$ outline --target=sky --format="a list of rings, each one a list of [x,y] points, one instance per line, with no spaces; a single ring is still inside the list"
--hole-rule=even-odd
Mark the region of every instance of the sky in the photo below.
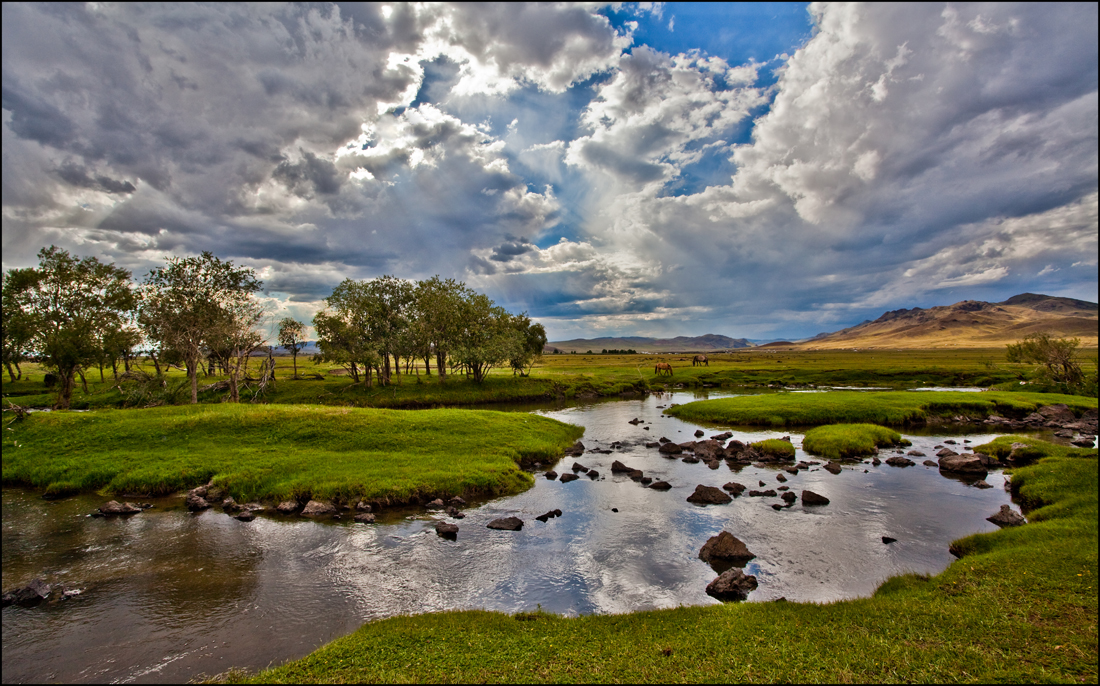
[[[762,339],[797,339],[850,326],[892,309],[950,304],[965,299],[1000,301],[1024,291],[1097,301],[1098,169],[1098,4],[873,4],[869,5],[661,3],[597,5],[217,4],[2,4],[2,268],[36,266],[38,250],[48,245],[113,262],[140,278],[166,258],[209,252],[257,270],[273,315],[309,320],[344,278],[455,278],[545,325],[551,340],[605,336],[723,335]]]

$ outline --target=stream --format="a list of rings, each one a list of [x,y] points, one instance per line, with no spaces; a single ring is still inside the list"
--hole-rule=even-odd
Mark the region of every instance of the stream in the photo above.
[[[952,562],[947,545],[960,536],[997,529],[985,519],[1009,501],[1000,471],[990,473],[984,490],[921,465],[905,468],[849,462],[837,476],[817,467],[784,477],[795,494],[806,488],[831,499],[828,506],[772,509],[778,498],[740,496],[728,505],[696,506],[685,501],[699,483],[719,487],[729,481],[776,489],[780,467],[710,468],[663,457],[643,444],[663,436],[678,443],[691,440],[699,427],[710,437],[726,428],[691,424],[661,414],[664,407],[706,397],[690,392],[560,406],[512,406],[585,427],[584,446],[612,451],[564,458],[552,467],[562,474],[576,461],[602,474],[564,484],[536,472],[535,487],[519,495],[470,503],[455,541],[438,537],[431,526],[446,515],[411,509],[386,511],[375,526],[264,515],[246,524],[215,510],[188,514],[180,496],[153,500],[154,508],[126,519],[86,517],[107,499],[92,494],[48,502],[26,488],[3,488],[3,589],[9,589],[36,577],[82,591],[67,601],[3,609],[3,682],[179,682],[236,668],[256,670],[299,657],[369,621],[401,614],[477,608],[510,613],[541,609],[560,614],[614,613],[717,603],[704,590],[717,573],[696,556],[707,539],[725,529],[742,540],[756,556],[744,570],[760,583],[747,602],[777,600],[823,602],[869,596],[882,581],[901,572],[936,574]],[[1003,435],[937,427],[936,432],[903,433],[929,459],[948,438],[956,451]],[[735,439],[747,442],[790,435],[799,460],[816,460],[801,451],[801,432],[730,428]],[[614,459],[674,486],[669,492],[654,491],[609,470]],[[514,515],[526,522],[519,532],[487,530],[489,520]],[[564,514],[543,524],[534,517],[555,508]]]

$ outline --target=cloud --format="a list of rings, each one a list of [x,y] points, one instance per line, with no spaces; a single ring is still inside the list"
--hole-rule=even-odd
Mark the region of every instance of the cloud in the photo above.
[[[765,335],[800,337],[892,309],[981,295],[997,300],[1025,290],[1096,298],[1098,105],[1096,5],[810,5],[815,31],[780,64],[774,85],[759,84],[759,63],[733,64],[700,51],[672,54],[655,45],[634,45],[636,23],[611,23],[598,6],[516,5],[303,5],[65,5],[8,3],[3,6],[3,242],[5,267],[29,265],[45,243],[103,257],[142,274],[166,255],[208,251],[261,269],[270,292],[298,313],[308,312],[341,278],[455,276],[515,309],[529,311],[562,332]],[[661,18],[662,5],[631,8]]]

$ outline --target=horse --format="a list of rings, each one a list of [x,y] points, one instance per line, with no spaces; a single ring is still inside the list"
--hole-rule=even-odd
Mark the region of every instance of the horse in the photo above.
[[[673,374],[672,368],[670,364],[663,362],[658,362],[655,366],[655,375],[660,375],[660,373],[666,371],[669,376],[672,376]]]
[[[704,355],[695,355],[692,360],[693,367],[697,365],[704,365],[709,367],[709,363],[708,358]]]

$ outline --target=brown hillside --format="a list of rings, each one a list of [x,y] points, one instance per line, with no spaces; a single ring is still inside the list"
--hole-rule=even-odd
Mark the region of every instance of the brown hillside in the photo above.
[[[904,309],[887,312],[875,320],[829,334],[823,334],[799,344],[800,348],[832,349],[841,348],[931,348],[958,347],[997,347],[1015,342],[1030,333],[1047,332],[1059,337],[1077,337],[1084,347],[1096,347],[1098,342],[1097,304],[1073,299],[1022,293],[998,304],[971,300],[940,307]]]

